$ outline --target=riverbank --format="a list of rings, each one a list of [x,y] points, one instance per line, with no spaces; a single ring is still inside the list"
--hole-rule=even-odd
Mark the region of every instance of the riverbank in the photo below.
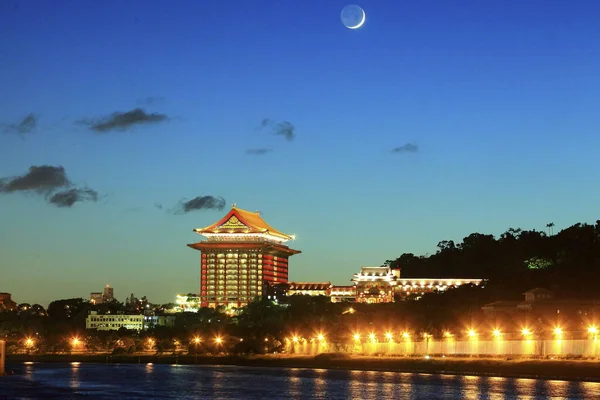
[[[76,354],[50,354],[33,356],[27,355],[6,355],[7,368],[10,364],[25,362],[63,363],[76,362],[95,363],[170,364],[225,365],[267,367],[337,369],[418,373],[489,376],[523,378],[569,380],[592,381],[600,382],[600,360],[542,360],[520,359],[511,360],[501,359],[467,358],[423,358],[350,356],[341,354],[322,354],[314,356],[275,355],[253,356],[138,355]]]

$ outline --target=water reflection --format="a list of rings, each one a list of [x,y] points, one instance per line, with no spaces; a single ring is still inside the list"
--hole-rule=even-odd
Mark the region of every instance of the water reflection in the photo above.
[[[503,400],[507,399],[505,394],[509,385],[510,380],[506,378],[500,377],[488,377],[484,379],[485,385],[484,389],[482,386],[482,392],[479,396],[483,399],[494,400]],[[491,390],[496,387],[496,391]]]
[[[298,374],[300,369],[294,368],[290,370],[290,374],[288,380],[290,398],[294,399],[298,399],[298,400],[302,399],[301,392],[301,387],[302,381]]]
[[[69,386],[73,389],[78,389],[80,385],[79,372],[80,362],[72,362],[71,365],[71,378],[69,384]]]
[[[545,390],[549,393],[554,397],[561,399],[566,398],[569,390],[569,382],[567,381],[550,380],[545,382]]]
[[[314,399],[326,399],[327,387],[326,389],[327,383],[326,379],[327,371],[325,370],[315,370],[314,385],[313,389],[314,391],[311,397]]]
[[[204,398],[229,400],[234,399],[344,399],[477,399],[494,400],[517,399],[600,399],[600,383],[546,380],[385,372],[308,369],[263,368],[222,366],[176,366],[156,364],[129,365],[109,364],[20,364],[16,375],[3,378],[2,394],[9,398],[71,398],[81,396],[97,399],[193,399]]]
[[[460,385],[462,388],[460,398],[465,399],[478,399],[481,393],[486,393],[488,388],[480,387],[483,378],[476,376],[462,376],[460,380]]]
[[[532,393],[534,393],[535,388],[536,384],[536,380],[532,379],[524,378],[520,378],[515,380],[515,386],[518,395],[520,399],[527,400],[532,398]]]

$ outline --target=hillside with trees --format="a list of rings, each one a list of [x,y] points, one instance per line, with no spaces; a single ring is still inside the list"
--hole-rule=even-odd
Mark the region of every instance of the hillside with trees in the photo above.
[[[594,225],[578,223],[553,235],[553,222],[547,225],[548,233],[534,230],[509,229],[497,238],[489,234],[473,233],[463,239],[461,243],[451,241],[441,241],[435,254],[428,256],[416,256],[408,252],[393,260],[386,261],[386,265],[401,269],[401,277],[452,278],[481,278],[488,279],[486,290],[491,298],[510,298],[520,297],[522,292],[533,287],[543,286],[553,290],[559,297],[594,297],[597,293],[597,287],[600,280],[600,219]]]

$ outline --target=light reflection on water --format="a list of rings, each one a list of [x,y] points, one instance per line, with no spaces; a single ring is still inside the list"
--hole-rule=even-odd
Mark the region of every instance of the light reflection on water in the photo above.
[[[600,383],[547,380],[386,372],[285,368],[272,368],[221,366],[146,365],[92,364],[53,364],[27,363],[11,367],[17,371],[16,375],[5,377],[0,380],[0,398],[27,398],[32,399],[55,398],[71,398],[78,395],[96,399],[222,399],[344,399],[458,399],[495,400],[518,399],[528,400],[549,399],[600,399]]]

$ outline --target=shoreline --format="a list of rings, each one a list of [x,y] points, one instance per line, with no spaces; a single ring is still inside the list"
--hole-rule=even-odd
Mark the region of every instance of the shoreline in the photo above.
[[[544,360],[522,359],[509,360],[494,358],[463,358],[453,357],[423,359],[425,358],[351,356],[334,354],[321,354],[316,356],[272,355],[250,356],[149,355],[66,354],[49,354],[45,355],[6,355],[6,369],[12,364],[28,362],[53,363],[64,363],[77,362],[111,364],[178,364],[182,365],[267,367],[288,368],[333,369],[389,372],[487,376],[515,378],[600,382],[600,360]]]

